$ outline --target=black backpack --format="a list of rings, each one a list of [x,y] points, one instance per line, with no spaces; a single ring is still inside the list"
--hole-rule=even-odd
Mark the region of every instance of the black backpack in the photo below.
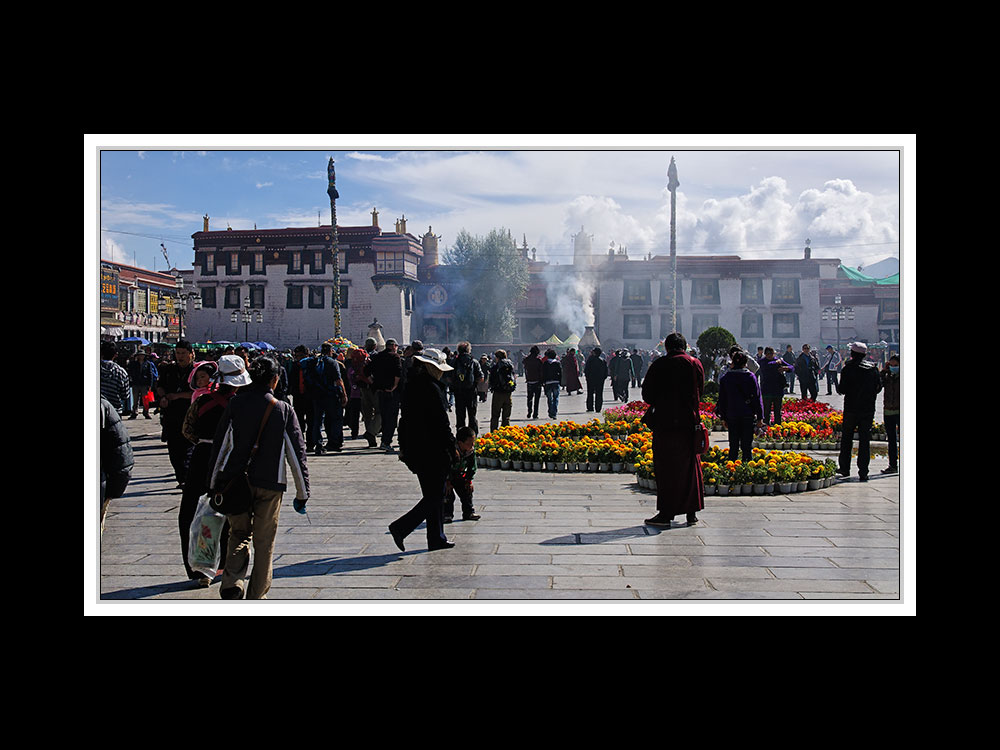
[[[475,372],[477,362],[470,356],[466,355],[465,357],[459,357],[455,362],[455,369],[452,375],[452,387],[456,390],[472,390],[476,384]]]
[[[495,392],[506,393],[513,392],[515,388],[515,383],[513,373],[513,366],[510,360],[504,359],[497,362],[491,372],[490,383],[491,389]]]

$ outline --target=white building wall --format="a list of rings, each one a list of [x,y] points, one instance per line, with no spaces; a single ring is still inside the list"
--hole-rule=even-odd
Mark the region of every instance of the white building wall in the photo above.
[[[285,265],[267,265],[265,275],[251,275],[246,265],[240,275],[227,275],[224,269],[218,269],[217,275],[201,277],[199,267],[195,268],[194,283],[197,288],[212,286],[217,287],[215,308],[189,309],[186,326],[189,338],[196,342],[219,341],[265,341],[280,349],[289,349],[301,343],[315,349],[324,341],[334,337],[335,326],[332,299],[334,280],[332,269],[323,274],[310,274],[308,267],[304,274],[288,274]],[[388,285],[376,292],[371,279],[374,274],[374,264],[351,263],[348,273],[341,274],[340,283],[348,288],[347,308],[341,308],[341,333],[359,346],[367,336],[370,324],[376,319],[383,327],[383,336],[405,342],[410,340],[410,316],[406,313],[403,292],[398,286]],[[231,323],[232,309],[224,307],[227,287],[239,286],[241,301],[250,295],[251,286],[264,285],[263,321],[258,324],[254,310],[248,327],[242,321]],[[288,286],[303,286],[302,308],[287,308]],[[322,286],[324,290],[324,305],[322,309],[309,307],[309,287]]]

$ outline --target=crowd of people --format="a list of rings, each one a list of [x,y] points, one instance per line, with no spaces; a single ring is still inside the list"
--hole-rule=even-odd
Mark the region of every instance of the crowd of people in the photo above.
[[[881,473],[898,473],[899,383],[899,354],[892,353],[879,367],[864,342],[853,342],[849,347],[846,360],[830,345],[821,356],[805,343],[797,356],[789,344],[781,357],[770,347],[759,347],[756,357],[735,344],[716,364],[719,372],[716,414],[724,420],[729,434],[729,460],[751,460],[753,435],[766,426],[782,423],[782,405],[785,394],[794,393],[794,378],[799,378],[802,400],[817,401],[819,378],[826,376],[829,396],[833,390],[844,396],[842,436],[839,458],[839,475],[849,477],[854,434],[858,434],[858,474],[861,481],[867,481],[870,462],[870,438],[878,393],[883,393],[883,411],[888,439],[889,466]]]
[[[703,503],[700,463],[690,430],[700,425],[699,407],[705,388],[705,367],[678,333],[665,340],[665,352],[569,348],[563,355],[536,345],[512,358],[502,348],[476,359],[467,340],[455,348],[426,348],[417,340],[401,349],[392,338],[380,349],[371,337],[362,346],[340,351],[327,342],[314,352],[302,345],[285,352],[230,347],[199,355],[184,339],[161,358],[142,349],[122,353],[110,342],[101,347],[101,529],[110,500],[123,495],[134,463],[123,419],[160,418],[161,434],[182,497],[178,515],[179,538],[186,574],[200,586],[209,586],[214,578],[188,564],[190,529],[200,497],[220,493],[245,474],[252,492],[247,511],[227,515],[220,541],[221,598],[265,598],[271,583],[271,562],[282,497],[291,481],[295,489],[294,511],[305,514],[309,495],[308,456],[342,452],[345,440],[365,440],[368,447],[395,454],[416,475],[422,496],[417,505],[390,525],[388,531],[401,551],[407,536],[425,522],[428,549],[452,548],[444,527],[454,519],[456,496],[465,522],[479,520],[474,507],[475,444],[479,432],[478,407],[491,395],[490,430],[509,425],[519,378],[524,380],[527,419],[537,419],[543,392],[549,420],[558,418],[560,396],[586,395],[586,411],[601,413],[605,383],[610,379],[614,399],[627,403],[630,388],[640,388],[642,399],[651,406],[645,421],[652,427],[659,514],[646,522],[663,528],[680,512],[693,524]],[[886,425],[899,426],[899,357],[894,355],[880,371],[868,357],[864,344],[853,344],[846,365],[831,347],[820,357],[805,346],[797,357],[789,349],[779,358],[771,347],[760,348],[756,358],[736,346],[719,365],[717,413],[726,421],[730,436],[730,458],[748,458],[755,427],[781,422],[781,401],[798,376],[804,397],[815,399],[820,374],[845,397],[844,441],[840,456],[841,474],[848,476],[854,428],[860,434],[859,473],[867,479],[870,430],[877,392],[884,392]],[[890,471],[896,471],[896,443],[890,439]],[[255,562],[247,584],[251,544]],[[448,412],[455,410],[454,432]]]

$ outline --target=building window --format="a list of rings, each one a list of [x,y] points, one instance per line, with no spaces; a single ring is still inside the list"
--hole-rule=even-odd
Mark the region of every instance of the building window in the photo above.
[[[288,286],[287,290],[286,309],[301,309],[303,306],[303,288],[300,286],[294,285],[296,286]]]
[[[741,288],[741,304],[764,304],[763,285],[763,279],[757,278],[743,278]]]
[[[772,282],[772,304],[800,304],[799,287],[799,279],[774,279]]]
[[[900,309],[898,299],[888,299],[882,299],[879,303],[878,323],[894,322],[898,322]]]
[[[201,291],[202,308],[216,308],[216,287],[203,287]]]
[[[660,278],[660,294],[659,305],[668,307],[671,305],[670,282],[670,278]],[[680,307],[682,303],[682,289],[681,280],[678,278],[676,285],[676,292],[677,306]]]
[[[743,312],[742,318],[741,335],[743,338],[750,337],[757,339],[764,336],[763,325],[763,315],[755,310],[747,310]]]
[[[324,306],[325,288],[321,286],[309,286],[309,307],[313,309],[322,309]]]
[[[376,274],[400,273],[404,271],[404,252],[382,251],[376,252]]]
[[[671,327],[671,317],[669,313],[661,313],[660,320],[660,338],[663,339],[671,333],[676,332],[681,333],[681,318],[679,314],[676,319],[676,327]]]
[[[344,249],[339,249],[337,254],[338,258],[337,260],[340,273],[347,273],[348,269],[348,252]]]
[[[250,287],[250,292],[251,308],[256,309],[264,309],[264,286],[260,285],[254,285]]]
[[[624,279],[623,296],[623,306],[645,306],[651,304],[650,283],[648,279],[642,280],[634,280]]]
[[[262,274],[265,272],[264,267],[264,252],[255,252],[253,255],[253,260],[251,268],[251,273],[256,274]]]
[[[718,279],[692,279],[691,303],[705,305],[707,304],[716,305],[720,304],[719,285]]]
[[[240,297],[241,289],[237,286],[230,286],[225,288],[225,300],[224,307],[227,309],[240,309]]]
[[[316,274],[320,274],[324,272],[324,267],[323,254],[321,250],[317,250],[312,253],[311,273]]]
[[[691,333],[694,341],[697,341],[697,337],[703,332],[709,328],[715,327],[719,326],[718,315],[714,314],[692,315],[692,324]]]
[[[303,273],[301,251],[293,251],[290,255],[289,274],[299,274]]]
[[[623,337],[627,339],[648,339],[652,338],[651,327],[651,316],[647,315],[624,315],[623,330]]]
[[[799,315],[796,313],[775,313],[773,316],[773,329],[772,336],[776,338],[797,338],[800,336],[799,331]]]
[[[240,261],[238,252],[234,251],[230,253],[228,269],[229,274],[240,274]]]
[[[216,275],[216,260],[214,252],[208,252],[203,255],[203,260],[202,275]]]
[[[340,291],[340,308],[344,309],[348,308],[349,304],[349,286],[342,285],[339,287]],[[331,298],[331,306],[333,305],[333,301]]]

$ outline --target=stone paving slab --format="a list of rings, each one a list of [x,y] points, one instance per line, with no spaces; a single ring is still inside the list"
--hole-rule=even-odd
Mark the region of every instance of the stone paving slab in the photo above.
[[[519,603],[586,601],[619,612],[665,602],[729,601],[745,603],[872,602],[879,606],[901,605],[901,518],[904,514],[899,475],[881,476],[885,457],[872,458],[872,481],[847,480],[825,490],[761,497],[708,497],[698,524],[659,531],[641,522],[655,512],[655,494],[639,489],[633,475],[520,472],[480,469],[475,482],[478,522],[457,521],[445,527],[455,549],[427,552],[422,526],[406,540],[406,552],[397,550],[385,527],[419,500],[416,480],[395,457],[348,439],[343,453],[308,458],[313,494],[305,517],[291,511],[291,493],[284,498],[275,548],[273,585],[266,602],[233,604],[219,600],[218,580],[209,588],[196,587],[183,576],[176,517],[180,499],[156,420],[126,420],[136,453],[136,467],[126,496],[113,501],[100,545],[90,544],[96,566],[92,579],[98,613],[110,606],[168,612],[160,607],[249,607],[296,607],[290,612],[351,612],[362,606],[406,614],[408,605],[479,603],[489,612],[508,612]],[[559,419],[587,420],[583,396],[561,398]],[[726,444],[723,433],[712,433],[713,444]],[[515,394],[515,414],[524,395]]]

